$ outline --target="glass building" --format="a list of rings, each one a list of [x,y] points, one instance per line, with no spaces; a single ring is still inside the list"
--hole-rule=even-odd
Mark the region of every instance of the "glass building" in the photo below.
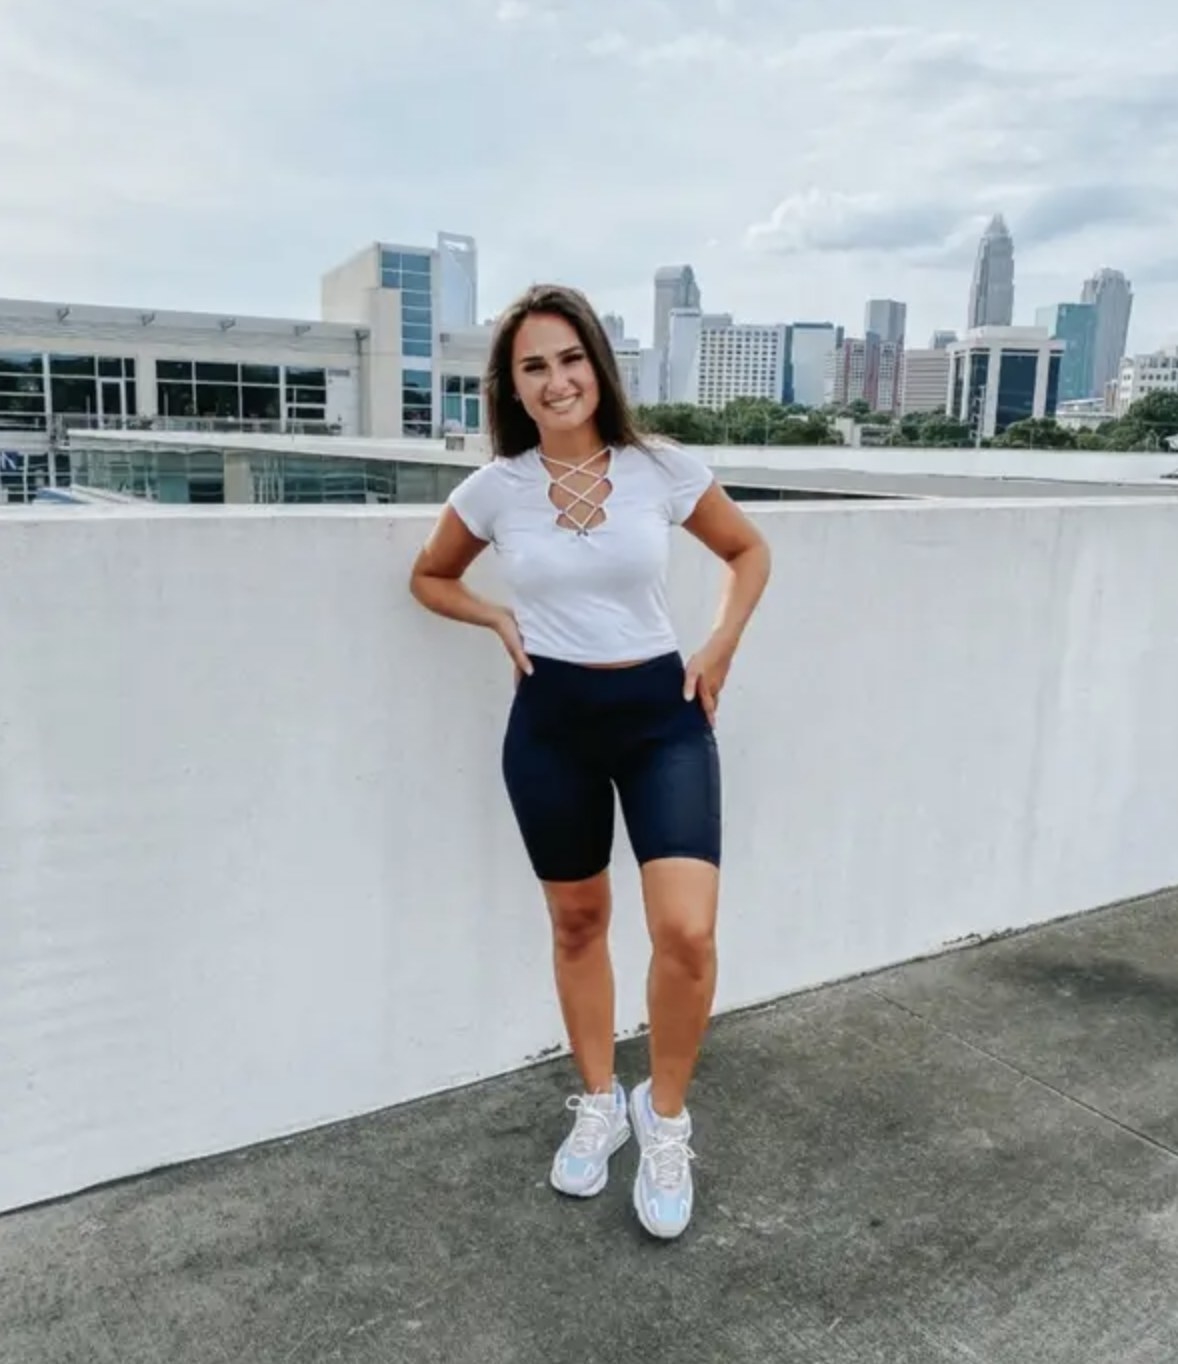
[[[1036,325],[1045,329],[1052,338],[1064,342],[1065,348],[1060,365],[1059,396],[1060,401],[1072,401],[1089,397],[1093,390],[1098,322],[1098,310],[1093,303],[1065,302],[1036,310]]]
[[[67,475],[57,481],[167,504],[281,504],[332,503],[365,504],[414,503],[441,504],[475,465],[444,464],[394,458],[222,448],[213,443],[162,444],[148,440],[88,440],[83,436],[72,441]]]
[[[990,438],[1021,420],[1054,416],[1058,404],[1064,343],[1049,336],[1045,329],[1033,327],[983,327],[968,333],[965,338],[950,347],[951,380],[950,389],[951,414],[967,425],[980,438]]]

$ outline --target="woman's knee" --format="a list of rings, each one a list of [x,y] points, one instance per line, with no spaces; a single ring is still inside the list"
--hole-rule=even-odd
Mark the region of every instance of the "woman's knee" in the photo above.
[[[577,954],[592,946],[608,932],[610,912],[608,878],[603,874],[585,881],[546,884],[545,888],[556,946],[564,953]]]
[[[693,979],[705,979],[716,964],[716,943],[714,923],[685,918],[669,919],[663,922],[653,936],[653,948],[655,956],[672,965]]]

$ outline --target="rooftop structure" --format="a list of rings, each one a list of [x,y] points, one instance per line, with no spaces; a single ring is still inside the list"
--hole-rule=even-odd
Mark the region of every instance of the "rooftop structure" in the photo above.
[[[479,431],[482,421],[480,383],[489,350],[490,328],[477,325],[477,248],[472,238],[442,233],[432,247],[371,246],[328,274],[323,283],[323,321],[11,299],[0,299],[0,443],[29,453],[38,449],[36,437],[73,429],[149,427],[318,432],[357,436],[437,435],[445,431]]]
[[[0,1056],[0,1349],[25,1364],[91,1355],[192,1364],[222,1357],[571,1360],[602,1303],[612,1312],[599,1352],[607,1364],[631,1357],[669,1272],[629,1216],[629,1152],[603,1198],[573,1209],[543,1183],[573,1078],[567,1060],[536,1064],[562,1040],[544,913],[499,782],[497,754],[513,681],[496,641],[424,614],[403,589],[433,512],[417,508],[97,507],[9,509],[0,545],[0,660]],[[718,725],[727,767],[719,1012],[693,1097],[700,1154],[697,1220],[675,1252],[675,1322],[714,1359],[975,1357],[993,1364],[1092,1364],[1175,1353],[1168,1242],[1174,1175],[1170,1018],[1178,951],[1172,898],[1066,918],[1178,884],[1178,596],[1178,497],[1059,496],[839,502],[754,508],[780,567],[728,681]],[[636,870],[621,841],[614,912],[620,1031],[641,1029],[646,951]],[[676,539],[669,596],[685,644],[707,635],[721,572],[687,536]],[[619,1051],[624,1079],[642,1076],[641,1043]],[[477,566],[487,591],[499,591],[490,555]]]

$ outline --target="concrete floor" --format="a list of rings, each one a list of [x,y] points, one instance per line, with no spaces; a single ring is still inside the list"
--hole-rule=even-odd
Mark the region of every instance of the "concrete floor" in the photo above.
[[[277,1144],[156,1174],[0,1219],[0,1360],[5,1364],[401,1364],[609,1364],[619,1360],[1042,1364],[1174,1364],[1178,1351],[1178,895],[1156,897],[799,997],[715,1024],[694,1096],[698,1190],[696,1221],[680,1243],[654,1244],[637,1227],[629,1202],[634,1145],[617,1157],[610,1189],[585,1205],[559,1199],[544,1182],[573,1077],[567,1060]],[[641,1077],[642,1048],[627,1044],[618,1067],[627,1082]]]

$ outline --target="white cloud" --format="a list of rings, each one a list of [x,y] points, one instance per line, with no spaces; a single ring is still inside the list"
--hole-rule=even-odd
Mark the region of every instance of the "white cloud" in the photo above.
[[[707,307],[771,321],[814,315],[856,326],[868,293],[906,297],[915,328],[960,324],[978,226],[993,211],[1005,211],[1016,237],[1018,312],[1075,294],[1083,275],[1104,263],[1139,272],[1134,338],[1151,345],[1178,315],[1171,222],[1178,220],[1178,95],[1168,74],[1178,65],[1178,34],[1160,25],[1154,0],[1119,0],[1120,31],[1149,35],[1133,47],[1109,43],[1097,0],[1072,0],[1068,24],[1025,0],[989,0],[984,15],[919,0],[893,0],[883,24],[870,0],[618,0],[454,0],[413,10],[382,0],[348,0],[291,11],[281,0],[39,0],[38,5],[0,5],[0,163],[4,166],[0,293],[155,305],[314,313],[320,272],[374,237],[429,241],[442,225],[479,236],[485,314],[536,276],[570,279],[628,318],[630,332],[650,333],[650,275],[659,263],[696,258]]]

